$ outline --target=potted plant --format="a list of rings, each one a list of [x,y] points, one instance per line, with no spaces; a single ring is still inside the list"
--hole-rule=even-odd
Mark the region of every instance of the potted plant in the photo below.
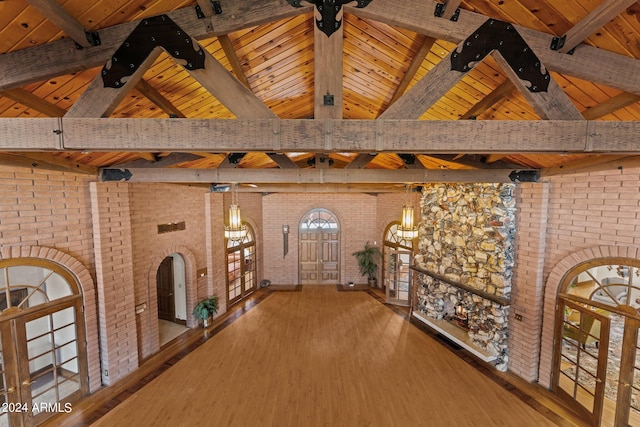
[[[203,327],[208,327],[210,318],[217,313],[218,309],[218,298],[215,294],[198,302],[194,308],[193,313],[194,317],[198,320],[202,320]]]
[[[360,274],[368,277],[369,286],[376,286],[376,276],[378,267],[378,263],[381,258],[381,253],[379,248],[375,246],[371,246],[368,241],[365,245],[364,249],[353,253],[352,255],[355,256],[358,263]]]

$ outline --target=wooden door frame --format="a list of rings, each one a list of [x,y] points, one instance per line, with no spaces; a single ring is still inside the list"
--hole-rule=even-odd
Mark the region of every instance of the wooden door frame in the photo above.
[[[225,296],[227,304],[227,307],[240,301],[252,293],[257,289],[257,244],[254,230],[250,224],[243,221],[243,225],[247,226],[247,236],[251,236],[251,240],[246,242],[243,240],[238,244],[230,247],[228,239],[225,240],[226,244],[225,252],[226,278],[226,285]],[[240,252],[240,296],[233,299],[233,300],[229,298],[229,288],[230,284],[228,267],[229,263],[229,255],[235,252]],[[254,274],[253,286],[250,292],[245,290],[245,281],[246,267],[244,250],[253,247],[253,262],[252,262]]]
[[[170,321],[174,324],[176,322],[175,311],[175,281],[174,277],[175,273],[173,256],[169,255],[163,259],[157,269],[156,274],[156,303],[159,308],[159,286],[160,274],[158,274],[164,263],[168,260],[171,267],[171,273],[169,278],[171,285],[170,304],[171,310],[170,314],[171,320],[166,319],[162,319]],[[158,315],[158,319],[161,319],[159,316],[160,310],[157,310]]]
[[[393,241],[386,239],[391,232],[392,227],[400,225],[400,221],[391,221],[385,228],[382,241],[382,269],[381,273],[382,281],[382,285],[385,290],[385,296],[388,304],[389,302],[390,304],[388,290],[385,283],[386,273],[386,261],[385,257],[387,248],[391,249],[397,252],[398,250],[402,249],[410,252],[412,261],[416,253],[416,249],[411,241],[411,247],[400,243],[406,241],[404,240]],[[409,281],[408,300],[408,306],[411,307],[411,299],[412,293],[411,288],[413,285],[413,281],[411,277]],[[412,274],[411,269],[409,274]],[[397,237],[397,234],[393,234]]]
[[[337,216],[331,211],[325,208],[313,208],[305,213],[301,218],[298,225],[298,283],[302,284],[302,268],[301,264],[302,242],[302,226],[306,219],[315,212],[323,212],[328,214],[334,221],[337,226],[335,234],[337,235],[337,250],[338,248],[337,263],[338,263],[336,284],[340,283],[342,263],[342,251],[341,226]],[[313,231],[306,231],[303,233],[311,233],[315,234],[319,237],[316,241],[316,256],[317,258],[322,251],[322,229],[317,229]],[[317,282],[320,283],[321,279],[320,275],[321,269],[316,258],[316,271],[318,278]]]

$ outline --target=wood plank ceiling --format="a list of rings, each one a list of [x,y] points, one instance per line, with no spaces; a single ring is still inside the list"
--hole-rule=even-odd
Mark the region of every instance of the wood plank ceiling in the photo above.
[[[303,0],[296,9],[285,0],[232,2],[158,0],[154,1],[0,0],[0,65],[0,118],[95,117],[150,119],[176,118],[233,120],[253,118],[375,120],[381,118],[432,121],[525,121],[586,119],[591,121],[640,122],[640,87],[608,68],[610,52],[633,68],[624,72],[640,74],[640,2],[626,0],[487,0],[447,1],[439,28],[417,28],[401,14],[428,14],[432,20],[437,2],[368,1],[346,3],[338,38],[327,37],[316,27],[313,5]],[[39,152],[9,140],[9,133],[0,136],[3,151],[0,161],[12,163],[24,159],[83,170],[116,166],[211,169],[218,168],[263,169],[420,169],[446,171],[506,168],[531,168],[553,173],[619,160],[634,161],[635,148],[622,153],[545,153],[521,149],[486,152],[414,151],[410,153],[385,149],[372,153],[341,150],[335,147],[277,153],[251,150],[237,152],[172,150],[68,150]],[[197,40],[213,58],[208,62],[232,72],[246,93],[208,69],[200,74],[190,72],[164,50],[149,58],[148,67],[139,69],[139,79],[107,105],[99,105],[105,90],[100,86],[92,99],[89,94],[106,61],[93,58],[91,53],[109,49],[95,57],[108,59],[140,20],[166,13],[181,18],[195,28],[209,26]],[[460,79],[444,62],[455,52],[458,41],[472,35],[467,21],[481,22],[488,17],[532,30],[537,37],[566,35],[566,43],[549,66],[553,91],[538,96],[527,91],[501,55],[491,54]],[[592,64],[594,79],[577,78],[585,73],[563,71],[574,66],[586,69],[593,58],[603,60]],[[66,57],[51,57],[64,40],[82,45],[64,50]],[[339,105],[324,109],[322,95],[331,91]],[[106,47],[92,46],[84,31],[96,32]],[[119,29],[120,41],[112,42],[109,28]],[[459,6],[460,22],[449,20]],[[464,36],[446,34],[452,27]],[[196,18],[196,5],[206,18]],[[85,63],[74,65],[77,57],[85,58]],[[330,72],[341,65],[341,76]],[[246,101],[233,101],[241,93]],[[583,46],[597,48],[588,54]],[[95,107],[97,112],[82,113]]]

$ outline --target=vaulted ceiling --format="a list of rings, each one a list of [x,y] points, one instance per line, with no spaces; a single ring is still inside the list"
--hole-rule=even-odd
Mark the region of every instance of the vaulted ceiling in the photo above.
[[[350,184],[375,187],[382,183],[484,180],[508,180],[510,170],[538,170],[543,174],[636,164],[640,115],[640,2],[625,0],[476,0],[460,1],[342,0],[150,1],[4,0],[0,4],[0,163],[25,163],[95,173],[101,168],[129,170],[132,175],[112,176],[108,179],[184,182],[255,182],[273,186],[285,184]]]

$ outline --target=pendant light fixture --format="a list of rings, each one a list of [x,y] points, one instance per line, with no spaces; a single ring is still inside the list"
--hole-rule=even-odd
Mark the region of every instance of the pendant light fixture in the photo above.
[[[232,241],[240,241],[244,239],[247,233],[246,225],[242,224],[239,205],[237,199],[236,184],[234,183],[231,188],[232,201],[229,207],[229,220],[228,225],[225,225],[225,238],[226,238]]]
[[[410,240],[414,239],[418,237],[418,229],[416,225],[414,225],[414,208],[409,199],[410,189],[410,183],[406,187],[406,199],[405,204],[402,209],[402,213],[401,222],[397,229],[397,236],[404,240]]]

